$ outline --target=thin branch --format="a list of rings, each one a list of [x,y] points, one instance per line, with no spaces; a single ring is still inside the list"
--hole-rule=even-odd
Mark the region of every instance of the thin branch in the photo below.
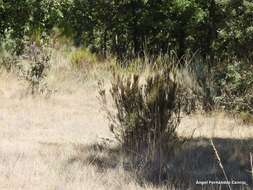
[[[228,177],[222,164],[221,159],[215,146],[212,139],[210,141],[214,151],[220,167],[221,168],[223,173],[226,180],[226,181],[230,181],[228,179]],[[229,183],[228,182],[228,186],[229,190],[233,190],[232,189]]]
[[[253,154],[251,152],[250,154],[250,158],[251,170],[252,180],[253,182]]]

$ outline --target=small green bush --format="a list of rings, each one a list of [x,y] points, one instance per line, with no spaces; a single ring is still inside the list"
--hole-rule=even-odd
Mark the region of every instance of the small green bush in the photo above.
[[[70,58],[71,66],[75,69],[79,70],[83,69],[87,69],[93,64],[97,62],[97,57],[89,51],[86,49],[78,49],[72,53]]]
[[[253,114],[251,114],[248,112],[240,112],[239,116],[241,120],[243,123],[243,124],[250,125],[248,124],[253,124]]]
[[[178,127],[180,120],[180,102],[178,96],[177,98],[178,87],[177,83],[171,77],[173,73],[171,69],[166,69],[151,76],[147,77],[144,84],[140,83],[140,75],[135,75],[131,77],[127,77],[115,74],[110,92],[116,107],[116,114],[115,114],[107,109],[105,91],[100,83],[100,96],[110,122],[110,129],[122,146],[123,151],[129,155],[135,163],[141,163],[142,171],[144,171],[151,166],[153,174],[157,174],[160,180],[162,173],[166,167],[166,164],[168,160],[183,141],[177,136],[176,129]]]
[[[12,56],[3,56],[0,60],[0,68],[6,70],[8,72],[10,72],[15,66],[16,68],[16,66],[18,62],[16,57],[14,56],[10,57]]]

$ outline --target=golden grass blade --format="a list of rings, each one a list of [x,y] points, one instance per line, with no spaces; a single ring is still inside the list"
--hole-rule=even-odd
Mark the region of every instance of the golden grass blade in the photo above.
[[[226,173],[221,161],[221,159],[219,155],[218,151],[215,146],[212,139],[210,141],[214,151],[220,167],[223,173],[226,180],[227,181],[229,181]],[[228,186],[229,190],[233,190],[232,189],[230,185],[229,183]]]
[[[252,181],[253,179],[253,154],[251,152],[250,155],[250,159],[251,169]]]

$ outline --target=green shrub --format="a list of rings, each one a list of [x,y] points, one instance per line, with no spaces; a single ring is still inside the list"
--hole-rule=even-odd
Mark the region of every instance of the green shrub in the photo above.
[[[198,86],[199,90],[194,90],[194,94],[196,97],[196,103],[201,102],[201,109],[208,112],[217,109],[222,109],[226,111],[235,113],[246,112],[253,114],[253,67],[251,61],[244,59],[239,60],[235,58],[231,57],[223,60],[216,60],[217,62],[213,65],[208,66],[205,61],[198,58],[193,60],[186,68],[192,75],[191,77],[197,82],[196,86]]]
[[[171,77],[173,73],[171,69],[166,69],[151,76],[147,77],[144,85],[140,81],[140,76],[136,75],[129,77],[114,75],[112,86],[110,92],[116,107],[116,114],[113,114],[106,106],[106,98],[105,93],[100,82],[100,96],[110,122],[110,129],[122,146],[123,151],[129,155],[135,163],[141,163],[142,171],[146,171],[147,168],[152,168],[152,174],[159,176],[160,181],[163,171],[165,170],[167,161],[171,157],[182,142],[182,140],[177,136],[176,129],[180,121],[180,102],[177,96],[178,86],[175,81]]]
[[[253,114],[253,71],[252,73],[253,67],[251,62],[243,61],[239,61],[231,59],[221,65],[220,68],[215,68],[217,74],[214,76],[216,95],[215,99],[217,105],[222,106],[229,111],[243,112]]]
[[[248,112],[240,112],[239,116],[240,118],[238,119],[241,119],[244,124],[248,125],[249,124],[253,124],[253,114],[251,114]]]
[[[97,57],[89,51],[86,49],[79,49],[75,51],[74,51],[71,56],[70,61],[73,68],[78,70],[83,69],[88,69],[93,64],[97,62]]]
[[[18,62],[16,57],[14,55],[13,57],[9,56],[3,56],[0,60],[0,68],[6,70],[8,72],[9,72],[16,66]]]

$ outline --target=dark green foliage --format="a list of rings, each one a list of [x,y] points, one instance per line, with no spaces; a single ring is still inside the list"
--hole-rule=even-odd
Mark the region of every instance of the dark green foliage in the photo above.
[[[197,102],[202,102],[202,108],[206,111],[210,111],[221,108],[227,111],[235,113],[245,112],[253,114],[253,75],[252,73],[253,69],[252,65],[251,60],[243,59],[239,59],[232,57],[221,61],[217,61],[215,66],[210,69],[206,63],[202,60],[197,61],[193,61],[189,66],[190,71],[193,75],[197,82],[197,86],[200,86],[200,91],[195,91],[196,99]]]
[[[223,107],[227,110],[230,110],[236,112],[247,112],[253,115],[253,76],[252,72],[253,68],[252,64],[249,60],[244,62],[233,59],[229,59],[227,64],[220,65],[221,68],[216,68],[216,73],[214,76],[216,96],[216,103]]]
[[[20,0],[18,1],[14,0],[10,0],[6,1],[0,0],[0,45],[2,45],[2,40],[7,37],[15,41],[13,49],[17,54],[21,54],[24,48],[24,39],[26,36],[30,37],[36,33],[42,38],[49,34],[52,28],[60,24],[63,15],[61,11],[62,8],[61,3],[64,1],[38,0]]]
[[[71,27],[74,33],[77,44],[83,44],[90,47],[94,50],[104,54],[108,52],[115,54],[120,57],[142,55],[145,53],[152,54],[167,53],[172,50],[176,50],[179,58],[189,51],[193,52],[197,51],[204,58],[213,64],[215,59],[223,57],[227,55],[234,55],[239,57],[248,56],[252,51],[252,22],[253,17],[252,13],[253,3],[245,0],[229,1],[222,1],[210,0],[206,1],[200,0],[186,0],[156,1],[150,0],[104,1],[74,0],[72,4],[65,10],[64,14],[68,28]]]
[[[171,79],[172,70],[165,70],[148,77],[145,82],[145,84],[141,84],[139,76],[135,75],[131,77],[126,77],[115,75],[110,92],[116,107],[116,113],[115,115],[105,107],[110,123],[110,128],[112,132],[121,144],[124,152],[131,156],[133,162],[140,163],[143,171],[147,169],[147,167],[151,167],[160,179],[163,171],[165,170],[167,160],[173,156],[175,151],[183,141],[177,136],[176,130],[180,121],[180,103],[178,95],[178,85]],[[106,101],[105,92],[100,85],[100,93],[104,105]]]
[[[53,27],[60,27],[68,35],[74,38],[76,45],[88,47],[93,51],[105,55],[111,53],[121,58],[137,56],[143,56],[144,54],[155,55],[162,53],[167,53],[175,50],[180,59],[186,52],[198,52],[204,59],[208,60],[210,67],[219,58],[230,55],[238,57],[252,56],[253,27],[252,23],[253,15],[253,3],[247,0],[234,0],[222,1],[210,0],[206,1],[202,0],[167,0],[163,1],[159,0],[127,0],[123,1],[113,0],[109,1],[101,0],[94,1],[88,0],[34,0],[6,1],[0,0],[0,38],[3,38],[10,34],[12,39],[15,39],[18,52],[22,50],[22,40],[24,36],[30,36],[35,33],[48,35]]]

